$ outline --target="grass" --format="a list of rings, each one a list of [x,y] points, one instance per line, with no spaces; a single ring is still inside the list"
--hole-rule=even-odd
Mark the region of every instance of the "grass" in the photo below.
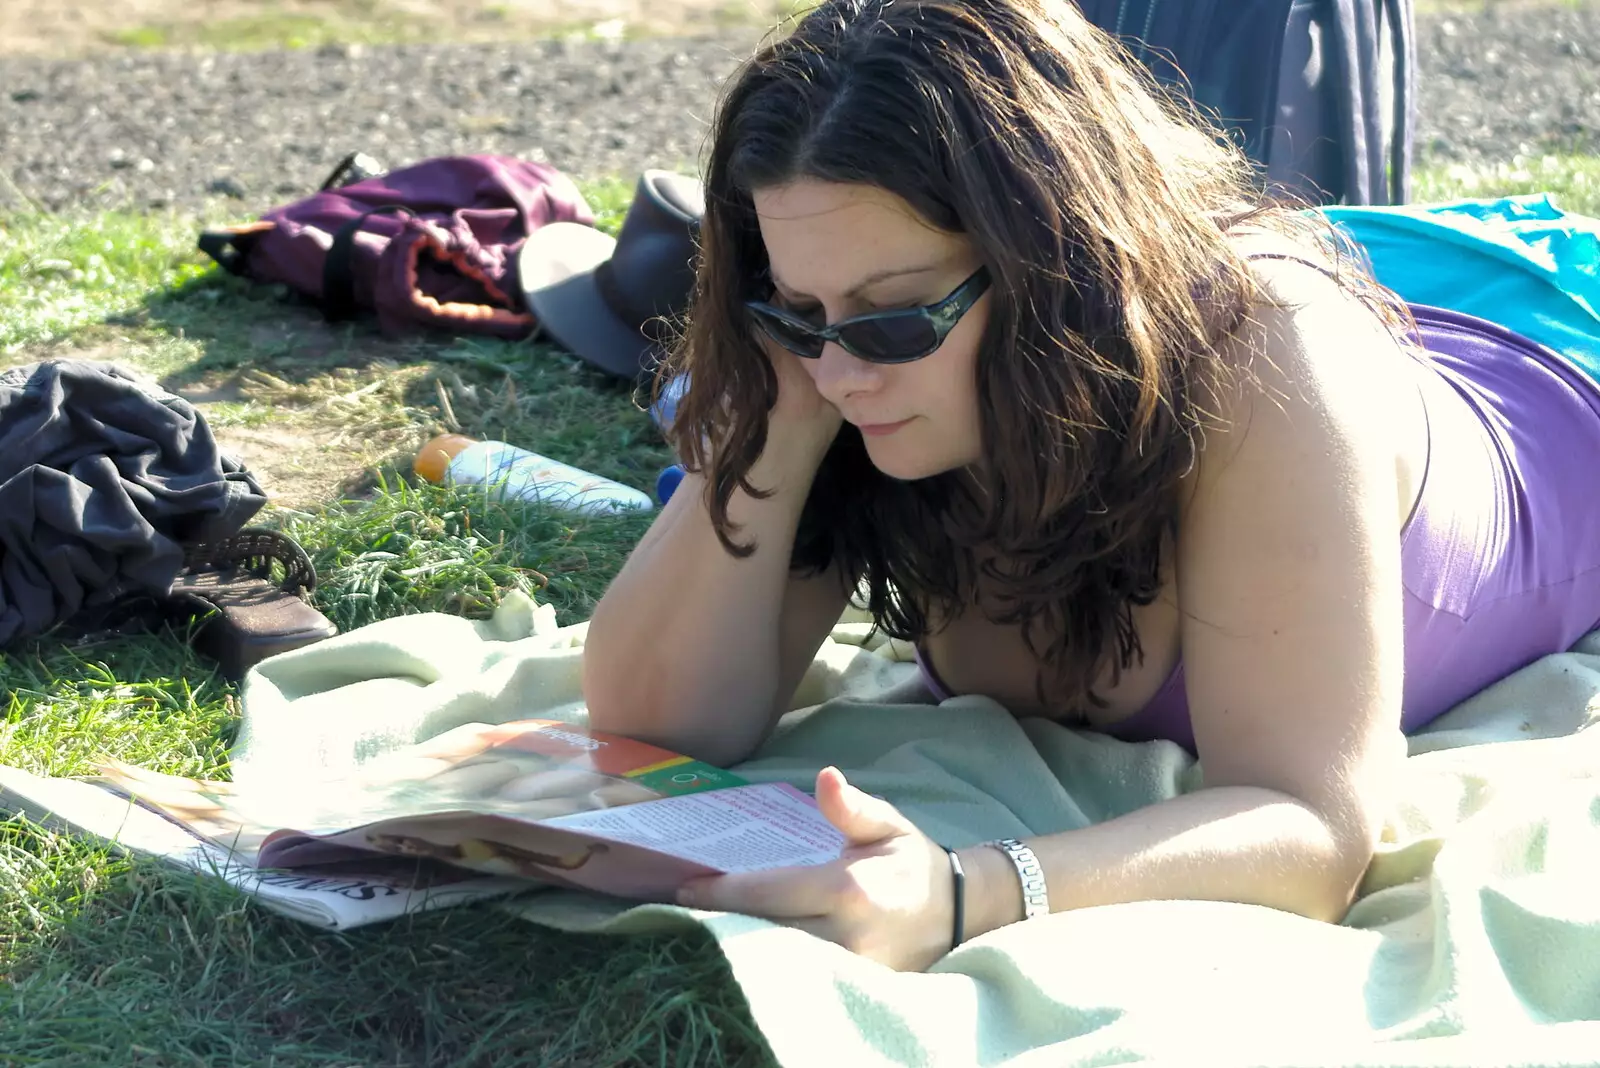
[[[277,48],[298,49],[333,43],[357,41],[395,43],[419,36],[421,27],[402,21],[379,25],[359,24],[347,27],[341,19],[281,11],[270,11],[264,14],[197,23],[154,23],[105,33],[108,43],[139,49],[186,47],[247,51]]]
[[[1414,174],[1413,198],[1419,201],[1442,200],[1457,197],[1483,197],[1550,192],[1564,209],[1600,218],[1600,157],[1566,153],[1555,153],[1536,157],[1521,157],[1483,167],[1475,167],[1459,164],[1421,169]]]
[[[466,16],[461,23],[449,24],[427,14],[369,0],[337,0],[310,11],[269,3],[251,14],[222,18],[164,20],[104,31],[101,35],[106,44],[133,49],[193,49],[219,51],[250,51],[315,48],[333,44],[396,44],[438,39],[441,35],[468,40],[505,33],[517,23],[515,8],[509,5],[489,5]],[[596,27],[585,22],[541,27],[544,36],[593,35]]]
[[[205,265],[187,254],[195,241],[187,220],[167,215],[138,215],[112,212],[86,218],[28,214],[0,220],[0,278],[4,279],[6,314],[0,321],[0,355],[56,340],[83,328],[112,320],[138,304],[146,294],[185,285],[209,273]]]
[[[188,49],[231,51],[316,48],[328,45],[383,44],[449,40],[462,42],[540,38],[627,39],[664,31],[766,26],[803,5],[804,0],[714,0],[674,10],[670,20],[654,17],[646,9],[638,20],[612,16],[595,7],[595,17],[551,19],[546,9],[523,10],[517,3],[448,4],[406,3],[395,0],[324,0],[312,7],[268,1],[247,14],[220,18],[196,17],[186,11],[153,21],[106,29],[98,34],[102,44],[125,49]]]
[[[118,359],[194,396],[224,442],[275,434],[267,462],[303,444],[308,470],[274,469],[304,492],[278,503],[265,518],[306,545],[322,577],[317,604],[345,630],[400,613],[438,611],[483,615],[511,588],[553,603],[563,624],[583,620],[650,520],[648,516],[584,519],[533,506],[498,505],[479,493],[414,483],[406,469],[414,447],[439,428],[505,438],[647,490],[669,455],[631,393],[551,348],[476,340],[385,341],[362,323],[330,327],[279,293],[220,275],[191,251],[200,220],[112,213],[90,217],[0,217],[0,363],[73,356]],[[315,932],[261,911],[216,886],[15,820],[0,821],[0,1040],[0,1065],[762,1065],[770,1060],[717,951],[704,936],[601,938],[553,933],[483,908],[459,909],[338,936]],[[183,634],[70,645],[41,639],[0,653],[0,761],[52,774],[80,774],[101,754],[183,774],[224,774],[237,715],[236,690],[186,647]],[[1518,161],[1480,171],[1423,166],[1416,177],[1419,200],[1553,190],[1567,209],[1600,215],[1600,158],[1570,156]],[[632,184],[610,180],[585,187],[604,227],[616,230]]]

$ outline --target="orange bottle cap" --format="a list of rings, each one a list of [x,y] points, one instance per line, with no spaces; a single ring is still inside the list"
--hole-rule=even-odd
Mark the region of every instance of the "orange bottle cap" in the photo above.
[[[449,463],[468,447],[476,443],[472,438],[457,434],[445,434],[437,436],[425,444],[419,452],[414,462],[413,469],[416,475],[432,483],[444,483]]]

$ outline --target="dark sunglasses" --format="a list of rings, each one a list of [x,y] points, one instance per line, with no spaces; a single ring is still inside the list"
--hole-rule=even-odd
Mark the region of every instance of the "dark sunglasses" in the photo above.
[[[790,312],[764,301],[748,301],[744,304],[761,330],[777,343],[804,359],[820,358],[825,343],[832,341],[856,358],[873,363],[896,364],[918,360],[932,353],[989,287],[991,278],[986,268],[980,268],[951,293],[938,302],[920,307],[868,313],[843,320],[830,326],[816,327]]]

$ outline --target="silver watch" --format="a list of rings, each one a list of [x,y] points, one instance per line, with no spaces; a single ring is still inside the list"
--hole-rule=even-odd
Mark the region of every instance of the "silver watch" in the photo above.
[[[1021,883],[1025,920],[1050,914],[1050,910],[1044,873],[1034,852],[1029,846],[1015,839],[1000,839],[989,843],[1006,854],[1015,866]]]

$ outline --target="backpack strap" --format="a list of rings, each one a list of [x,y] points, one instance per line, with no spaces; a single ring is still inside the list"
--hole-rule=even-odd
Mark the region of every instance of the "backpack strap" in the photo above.
[[[203,231],[197,241],[198,248],[226,270],[237,275],[247,275],[247,258],[256,235],[274,230],[276,224],[265,219],[250,223]]]
[[[355,300],[353,261],[355,239],[370,216],[385,214],[399,214],[409,218],[415,217],[413,212],[401,205],[386,205],[368,211],[347,222],[335,233],[323,264],[321,308],[326,319],[331,322],[353,318],[359,310]]]
[[[382,165],[365,153],[357,151],[346,155],[337,165],[320,186],[319,191],[324,191],[383,175],[385,171]]]
[[[203,231],[198,238],[198,248],[226,270],[236,275],[244,273],[243,254],[233,240],[236,235],[223,231]]]
[[[1415,79],[1416,59],[1414,24],[1414,5],[1412,0],[1384,0],[1390,25],[1394,64],[1393,132],[1389,149],[1389,204],[1396,205],[1410,203],[1411,167],[1416,113]]]
[[[1404,204],[1409,199],[1415,112],[1415,44],[1412,0],[1331,0],[1330,5],[1342,135],[1345,139],[1344,202],[1353,205]],[[1381,68],[1380,59],[1385,41],[1391,46],[1393,106],[1387,117],[1382,107],[1381,86],[1389,72]],[[1386,142],[1382,133],[1385,117],[1393,123]]]
[[[1346,80],[1345,96],[1350,107],[1346,136],[1351,138],[1346,148],[1346,175],[1345,198],[1349,203],[1370,204],[1382,203],[1387,185],[1384,175],[1389,158],[1382,141],[1383,116],[1379,96],[1382,10],[1386,0],[1352,0],[1348,4],[1350,21],[1339,20],[1346,33],[1342,63]]]

